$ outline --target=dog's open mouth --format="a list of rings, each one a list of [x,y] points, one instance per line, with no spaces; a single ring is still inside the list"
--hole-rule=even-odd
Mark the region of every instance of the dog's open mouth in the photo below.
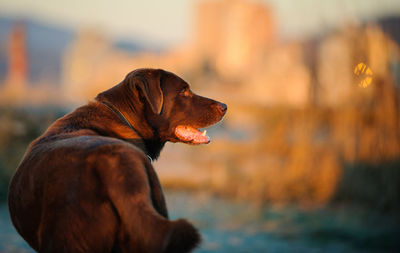
[[[210,142],[210,138],[206,134],[206,130],[203,131],[205,132],[202,132],[195,128],[187,125],[180,125],[175,128],[175,134],[181,141],[186,142],[193,144],[206,144]]]

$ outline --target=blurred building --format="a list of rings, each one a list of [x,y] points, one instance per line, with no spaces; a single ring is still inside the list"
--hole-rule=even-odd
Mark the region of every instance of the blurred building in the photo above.
[[[114,62],[111,62],[112,50],[111,44],[99,33],[93,30],[82,30],[77,33],[75,41],[68,47],[64,55],[63,61],[62,84],[62,88],[68,101],[85,102],[80,100],[89,98],[92,89],[97,89],[101,88],[102,80],[108,81],[113,69],[109,68],[103,68],[104,65],[111,67]]]
[[[334,107],[348,105],[353,103],[360,99],[371,97],[375,89],[374,85],[365,89],[361,89],[358,85],[360,78],[365,78],[365,76],[358,77],[352,72],[358,63],[366,63],[373,73],[372,84],[378,84],[373,80],[388,79],[395,77],[390,69],[390,64],[399,61],[399,46],[386,34],[376,25],[368,25],[364,27],[354,27],[350,26],[341,30],[329,34],[322,39],[317,50],[318,57],[316,67],[317,65],[316,96],[317,104],[324,106]]]
[[[4,85],[2,88],[2,98],[6,100],[21,100],[24,96],[26,92],[27,88],[28,64],[26,42],[26,33],[25,26],[23,22],[15,22],[11,27],[8,41],[7,50],[7,71]]]
[[[272,45],[276,40],[275,29],[275,25],[272,12],[265,4],[259,2],[242,0],[224,0],[214,1],[206,0],[204,1],[199,1],[196,8],[193,39],[194,49],[201,57],[203,61],[216,67],[219,73],[225,76],[241,78],[241,73],[251,70],[252,65],[256,64],[265,57],[265,55]]]
[[[195,18],[192,37],[184,44],[161,54],[149,53],[130,54],[119,52],[106,45],[99,39],[88,38],[92,36],[81,32],[65,55],[63,82],[68,94],[73,94],[73,97],[80,97],[91,98],[102,89],[112,86],[122,79],[128,71],[140,67],[158,67],[167,69],[185,77],[196,87],[207,86],[207,83],[219,83],[218,87],[234,86],[234,90],[228,96],[234,99],[265,105],[274,105],[278,104],[298,106],[307,104],[309,97],[308,91],[310,86],[309,75],[303,63],[300,43],[294,43],[282,45],[278,43],[275,32],[276,28],[272,12],[267,5],[258,2],[243,0],[226,1],[228,0],[210,1],[198,1],[195,11]],[[114,79],[113,73],[118,73],[120,79]],[[127,71],[121,74],[122,69]]]
[[[27,82],[27,63],[26,40],[26,32],[25,27],[23,23],[15,23],[11,30],[10,34],[9,47],[9,61],[7,81],[10,85],[13,84],[13,86],[23,86],[18,89],[23,89],[24,84]]]
[[[249,0],[199,0],[195,6],[192,33],[185,43],[160,53],[138,51],[130,52],[115,48],[112,43],[100,31],[83,29],[78,32],[74,40],[64,52],[61,69],[62,75],[61,86],[42,86],[35,84],[36,88],[29,91],[27,75],[28,67],[24,24],[16,24],[10,33],[9,56],[9,67],[6,80],[7,84],[2,93],[3,98],[8,90],[19,96],[25,92],[38,101],[45,100],[49,92],[57,92],[58,100],[67,103],[81,104],[94,97],[99,92],[119,83],[127,73],[134,69],[144,67],[162,68],[176,73],[191,83],[194,89],[209,95],[214,92],[230,103],[255,105],[266,107],[280,106],[291,107],[305,107],[312,105],[333,107],[349,105],[361,99],[373,96],[374,88],[359,89],[359,77],[354,76],[353,69],[360,62],[367,64],[373,72],[373,81],[382,78],[393,77],[393,68],[400,60],[398,45],[376,25],[350,26],[327,32],[316,40],[312,47],[308,47],[309,41],[292,40],[283,42],[278,36],[273,11],[265,3]]]
[[[0,105],[21,105],[34,104],[38,105],[49,104],[63,104],[64,100],[63,95],[60,96],[60,90],[54,71],[59,67],[55,66],[49,66],[49,61],[54,65],[58,65],[57,57],[52,54],[57,51],[57,47],[52,47],[53,44],[49,43],[45,35],[56,36],[50,32],[55,30],[40,29],[36,30],[37,26],[28,21],[14,20],[10,19],[8,36],[7,40],[2,48],[5,52],[5,60],[2,71],[4,75],[0,84]],[[43,40],[36,40],[36,36]],[[39,43],[41,48],[36,48]],[[32,30],[36,32],[34,36]],[[44,33],[37,31],[45,31]]]

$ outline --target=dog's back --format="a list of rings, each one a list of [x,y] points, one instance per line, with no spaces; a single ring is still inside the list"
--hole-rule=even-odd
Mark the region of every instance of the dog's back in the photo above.
[[[169,221],[167,211],[159,182],[147,156],[135,146],[115,138],[99,136],[94,132],[87,130],[82,130],[63,133],[58,130],[56,135],[48,134],[38,139],[31,145],[10,184],[9,205],[12,220],[18,231],[33,248],[40,252],[187,252],[200,242],[200,237],[196,229],[185,220]],[[56,122],[54,128],[60,129],[63,124]],[[130,209],[126,210],[129,203],[134,203]],[[50,128],[47,132],[52,133],[54,129]],[[128,238],[134,233],[134,238]]]
[[[31,144],[11,182],[9,190],[9,205],[12,222],[22,236],[36,251],[44,252],[188,252],[200,242],[200,235],[192,225],[183,219],[170,222],[161,186],[150,160],[156,159],[167,141],[200,144],[208,143],[210,140],[206,133],[201,133],[198,129],[209,126],[221,120],[227,109],[225,104],[194,94],[187,83],[172,73],[161,70],[147,69],[140,69],[132,72],[119,84],[97,96],[95,101],[79,108],[57,121],[39,138]]]

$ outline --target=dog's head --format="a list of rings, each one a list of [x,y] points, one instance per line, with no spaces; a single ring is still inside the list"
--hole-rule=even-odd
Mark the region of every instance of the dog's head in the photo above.
[[[201,132],[197,129],[207,127],[216,123],[222,119],[226,112],[227,108],[225,104],[197,95],[191,91],[189,85],[183,80],[173,73],[158,69],[138,69],[128,74],[125,79],[118,85],[98,95],[96,99],[101,102],[107,102],[123,115],[135,129],[145,139],[157,138],[162,142],[170,141],[197,144],[209,143],[210,139],[205,132]]]

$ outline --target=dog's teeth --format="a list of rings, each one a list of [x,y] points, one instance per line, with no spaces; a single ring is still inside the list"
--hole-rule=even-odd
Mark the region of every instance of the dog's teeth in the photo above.
[[[205,131],[201,134],[204,136],[206,136],[206,132],[208,131],[204,130]]]

